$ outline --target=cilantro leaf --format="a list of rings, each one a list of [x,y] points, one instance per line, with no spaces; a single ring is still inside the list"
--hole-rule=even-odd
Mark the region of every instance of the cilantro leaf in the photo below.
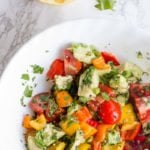
[[[32,96],[32,92],[33,92],[32,88],[28,86],[27,85],[24,91],[24,96],[27,97],[31,97]]]
[[[42,74],[44,70],[44,68],[40,66],[35,64],[36,65],[31,65],[31,66],[33,69],[33,73],[38,74]]]
[[[111,9],[112,10],[114,6],[115,2],[115,0],[97,0],[97,4],[94,6],[100,10]]]
[[[30,78],[28,74],[22,74],[21,77],[21,79],[29,81],[27,80],[30,80]]]
[[[139,51],[135,54],[137,54],[137,58],[139,59],[143,59],[143,55],[141,51]]]

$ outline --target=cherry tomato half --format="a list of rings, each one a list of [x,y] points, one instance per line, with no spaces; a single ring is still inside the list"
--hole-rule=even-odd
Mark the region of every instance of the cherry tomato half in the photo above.
[[[75,58],[70,50],[65,50],[64,53],[64,60],[65,74],[70,75],[76,75],[82,68],[82,63]]]
[[[109,124],[114,124],[118,122],[120,120],[121,116],[121,112],[120,105],[116,102],[112,100],[107,100],[109,101],[105,101],[100,105],[99,110],[98,112],[100,117],[104,123]]]
[[[48,72],[47,73],[47,77],[50,79],[54,79],[54,76],[57,75],[64,75],[64,61],[60,59],[57,59],[52,62],[54,63],[52,63],[50,68]]]
[[[117,56],[115,56],[111,53],[104,51],[105,52],[101,52],[102,57],[103,56],[106,63],[112,61],[110,62],[114,62],[112,63],[117,66],[120,65],[119,60],[115,57]]]

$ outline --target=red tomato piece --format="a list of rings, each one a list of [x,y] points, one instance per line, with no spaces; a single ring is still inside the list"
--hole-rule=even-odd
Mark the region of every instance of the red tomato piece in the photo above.
[[[99,110],[99,115],[102,120],[105,124],[114,124],[118,122],[120,120],[121,116],[121,112],[120,105],[116,102],[112,100],[107,100],[109,101],[105,101],[100,105]]]
[[[99,87],[102,92],[106,92],[109,96],[110,97],[116,97],[116,94],[114,90],[108,86],[104,84],[99,84]]]
[[[135,139],[135,138],[138,134],[139,133],[141,128],[141,124],[139,122],[134,129],[121,132],[121,136],[123,140],[131,141]]]
[[[116,55],[115,57],[112,53],[104,51],[102,52],[101,53],[102,57],[103,56],[106,63],[112,61],[110,62],[114,62],[112,63],[117,66],[120,65],[119,61],[116,57]]]
[[[58,121],[60,117],[60,115],[64,113],[66,111],[62,108],[58,108],[53,114],[50,114],[50,108],[51,108],[49,103],[46,109],[45,114],[45,115],[47,122],[49,122]]]
[[[30,102],[29,105],[31,109],[35,112],[39,114],[42,114],[44,112],[48,102],[47,103],[46,98],[48,101],[49,93],[41,93],[39,94],[38,94],[34,96],[33,97]]]
[[[92,126],[92,127],[97,128],[97,127],[99,123],[99,122],[93,119],[89,119],[88,121],[87,119],[87,123]]]
[[[57,60],[54,60],[50,67],[50,68],[47,73],[47,77],[50,79],[54,79],[54,76],[57,75],[64,75],[64,61],[60,59],[55,59]]]
[[[70,50],[65,50],[64,53],[64,60],[65,74],[70,75],[76,75],[82,68],[82,63],[75,58]]]

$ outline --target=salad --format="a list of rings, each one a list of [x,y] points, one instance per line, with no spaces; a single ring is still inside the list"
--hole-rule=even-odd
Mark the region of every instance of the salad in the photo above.
[[[98,51],[95,47],[84,44],[73,44],[63,51],[63,59],[58,58],[54,60],[50,66],[50,68],[47,72],[47,77],[53,87],[47,92],[38,94],[32,97],[28,105],[34,113],[32,114],[26,114],[23,119],[23,126],[25,129],[25,137],[27,148],[29,150],[135,150],[150,149],[150,83],[142,83],[141,80],[143,73],[142,68],[131,62],[127,62],[120,64],[119,59],[113,54],[106,51]]]

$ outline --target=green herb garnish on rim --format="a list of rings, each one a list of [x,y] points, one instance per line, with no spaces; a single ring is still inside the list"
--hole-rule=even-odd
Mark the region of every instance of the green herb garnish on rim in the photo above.
[[[22,74],[21,77],[21,79],[29,81],[27,80],[30,80],[30,78],[29,74]]]
[[[116,1],[114,0],[97,0],[97,4],[94,6],[100,10],[104,10],[109,9],[113,10],[114,5]]]
[[[28,86],[27,85],[24,91],[24,96],[27,97],[31,97],[32,96],[32,92],[33,92],[32,88]]]
[[[31,66],[33,69],[33,73],[38,74],[42,74],[44,70],[44,68],[40,66],[35,64],[36,65],[31,65]]]

